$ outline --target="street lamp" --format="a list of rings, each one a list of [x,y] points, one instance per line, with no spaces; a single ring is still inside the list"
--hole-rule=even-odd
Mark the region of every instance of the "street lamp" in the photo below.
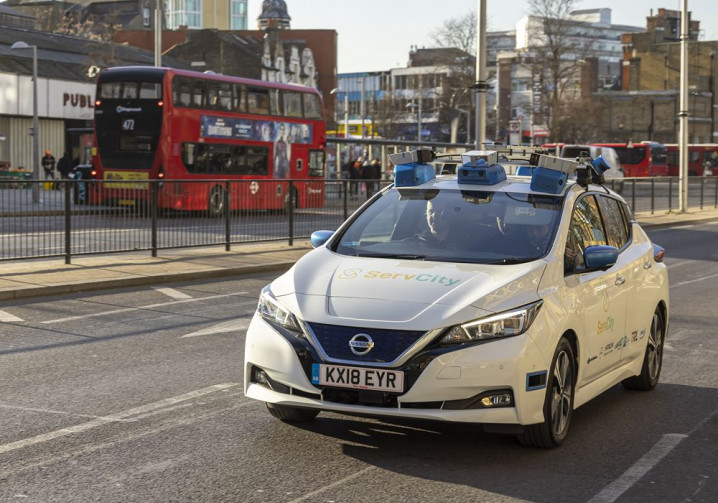
[[[344,118],[345,138],[349,138],[349,122],[348,97],[348,93],[340,88],[335,88],[330,91],[330,94],[344,93]],[[341,159],[341,153],[340,155],[341,144],[337,142],[336,146],[337,172],[340,177],[341,169],[340,165]],[[347,161],[348,162],[350,157],[349,154],[349,145],[346,145]],[[336,112],[335,117],[336,119]]]
[[[37,49],[36,45],[29,45],[22,41],[17,41],[11,45],[11,49],[15,50],[32,49],[33,53],[33,123],[32,127],[33,147],[32,158],[33,156],[33,177],[36,183],[33,184],[32,192],[33,198],[33,203],[38,203],[40,190],[39,182],[40,178],[39,166],[38,111],[38,89],[37,77],[38,79]]]
[[[330,94],[344,93],[344,120],[345,134],[345,138],[348,138],[349,134],[348,117],[349,119],[348,100],[348,93],[340,88],[335,88],[330,91]]]
[[[422,126],[422,113],[421,106],[420,104],[412,103],[408,103],[405,107],[412,109],[416,108],[417,110],[417,119],[418,117],[417,123],[418,133],[417,131],[418,141],[421,142],[422,140],[422,136],[421,132]]]

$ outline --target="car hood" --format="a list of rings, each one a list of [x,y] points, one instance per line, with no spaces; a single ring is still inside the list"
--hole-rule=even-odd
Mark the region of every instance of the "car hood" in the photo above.
[[[271,290],[278,300],[304,320],[325,323],[360,324],[371,320],[376,326],[400,324],[406,329],[416,328],[425,329],[458,323],[529,303],[537,299],[537,288],[546,263],[540,260],[524,264],[508,265],[485,265],[345,256],[337,254],[325,248],[319,248],[306,255],[286,273],[272,283]]]

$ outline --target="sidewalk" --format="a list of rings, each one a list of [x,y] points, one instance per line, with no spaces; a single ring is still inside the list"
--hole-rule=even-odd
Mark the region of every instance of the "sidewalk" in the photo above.
[[[96,290],[234,276],[254,273],[273,272],[279,275],[311,249],[310,241],[298,241],[291,247],[283,243],[270,243],[236,246],[228,253],[221,247],[195,248],[172,250],[160,250],[156,258],[151,257],[149,252],[73,257],[72,264],[66,265],[63,258],[36,260],[12,261],[0,263],[0,301],[47,295],[58,295]],[[714,220],[718,220],[718,209],[692,210],[684,214],[662,212],[637,214],[637,219],[644,228],[691,224]]]

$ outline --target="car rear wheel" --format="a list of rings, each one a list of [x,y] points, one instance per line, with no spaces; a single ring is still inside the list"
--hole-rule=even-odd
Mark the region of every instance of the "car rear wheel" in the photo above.
[[[562,444],[568,432],[572,416],[574,397],[576,369],[573,347],[566,338],[562,337],[556,349],[548,378],[547,387],[543,410],[545,419],[543,423],[527,426],[521,434],[517,436],[519,442],[528,446],[546,448],[553,448]]]
[[[625,388],[633,390],[642,390],[646,391],[655,388],[659,380],[661,369],[665,335],[665,325],[661,311],[657,308],[653,315],[652,321],[644,357],[641,373],[637,376],[625,379],[621,382]]]
[[[309,422],[314,420],[320,411],[310,409],[306,409],[280,405],[274,404],[266,403],[268,410],[272,416],[284,422]]]

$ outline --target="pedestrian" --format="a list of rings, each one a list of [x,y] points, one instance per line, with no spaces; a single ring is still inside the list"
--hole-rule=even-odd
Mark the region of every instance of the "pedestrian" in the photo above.
[[[69,175],[73,168],[72,163],[72,158],[68,152],[64,152],[63,156],[60,159],[57,164],[57,169],[60,174],[62,180],[65,180],[69,179]]]
[[[378,159],[374,158],[369,164],[364,166],[363,171],[363,177],[365,181],[367,196],[368,199],[370,197],[375,193],[377,189],[378,180],[381,178],[381,165]]]
[[[361,180],[361,168],[365,160],[363,156],[360,156],[351,164],[349,172],[350,178],[352,180],[350,184],[351,187],[350,192],[351,195],[359,195],[361,190],[359,182],[357,180]]]
[[[54,179],[54,173],[56,161],[50,150],[46,150],[45,154],[42,158],[41,163],[43,167],[45,174],[45,179]]]

